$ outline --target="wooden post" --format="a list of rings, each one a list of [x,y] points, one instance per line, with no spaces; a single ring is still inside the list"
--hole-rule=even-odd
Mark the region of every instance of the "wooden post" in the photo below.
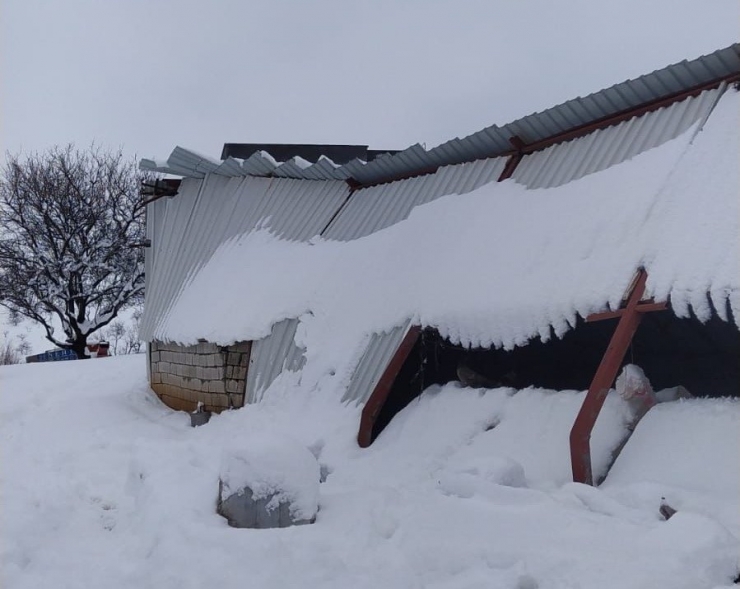
[[[590,449],[590,441],[591,433],[609,390],[616,377],[618,371],[644,313],[666,309],[666,303],[655,303],[651,301],[641,302],[647,278],[646,270],[640,269],[630,291],[625,307],[619,310],[591,315],[587,318],[588,322],[619,317],[619,322],[589,388],[588,392],[570,433],[570,443],[573,481],[593,485],[593,478]]]

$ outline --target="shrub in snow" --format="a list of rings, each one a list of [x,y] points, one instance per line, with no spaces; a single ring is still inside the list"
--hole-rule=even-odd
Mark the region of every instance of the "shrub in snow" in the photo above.
[[[218,513],[226,518],[231,526],[242,528],[272,528],[313,523],[317,512],[320,474],[317,459],[306,447],[289,438],[263,434],[252,437],[244,448],[225,451],[222,458],[219,489]]]

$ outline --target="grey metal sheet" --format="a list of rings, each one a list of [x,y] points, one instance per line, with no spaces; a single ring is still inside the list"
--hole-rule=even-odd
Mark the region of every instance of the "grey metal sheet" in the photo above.
[[[366,164],[358,160],[335,169],[330,177],[337,179],[352,178],[365,185],[387,181],[391,179],[416,174],[441,166],[479,159],[499,156],[511,150],[509,137],[518,136],[526,143],[533,143],[662,98],[740,73],[740,44],[734,44],[708,55],[674,64],[632,80],[628,80],[587,96],[576,98],[541,112],[532,114],[502,126],[493,125],[461,139],[455,138],[428,151],[417,144],[394,155],[381,156]],[[213,161],[177,147],[166,166],[159,166],[151,160],[142,160],[141,168],[189,177],[200,177],[218,167]],[[267,175],[275,173],[285,177],[321,179],[329,171],[282,164],[271,164],[262,156],[252,156],[243,166],[245,174]]]
[[[408,321],[386,332],[372,334],[364,351],[353,373],[346,391],[342,398],[342,403],[350,403],[361,404],[366,402],[409,329],[412,322]]]
[[[148,204],[146,208],[146,238],[153,244],[163,232],[163,225],[167,203],[165,198],[161,198]],[[145,299],[145,308],[148,306],[146,302],[151,300],[150,291],[151,293],[150,285],[154,278],[154,273],[156,248],[149,247],[145,249],[145,276],[146,286],[144,295]],[[146,340],[145,338],[140,338]]]
[[[265,391],[284,370],[299,372],[305,363],[305,348],[298,347],[295,343],[295,335],[299,319],[287,319],[273,325],[271,333],[268,337],[255,341],[252,346],[247,377],[246,392],[245,398],[247,403],[257,403],[263,399]]]
[[[614,126],[598,130],[588,135],[563,143],[557,144],[524,157],[515,170],[512,176],[517,182],[531,188],[548,188],[558,186],[625,161],[641,153],[675,138],[696,123],[704,121],[725,89],[722,87],[705,91],[698,95],[631,119]]]
[[[399,222],[408,217],[413,208],[448,194],[462,194],[473,190],[487,183],[497,180],[505,166],[505,158],[496,158],[449,166],[442,167],[436,173],[357,190],[335,218],[322,236],[328,239],[343,241],[360,238]]]
[[[312,181],[245,176],[233,177],[210,174],[204,179],[184,179],[176,198],[162,199],[165,204],[161,224],[151,225],[152,237],[151,265],[148,277],[144,316],[142,320],[141,335],[145,342],[155,338],[166,340],[168,334],[156,331],[166,320],[171,309],[183,291],[222,243],[258,228],[269,229],[283,239],[305,241],[320,233],[346,200],[350,190],[344,181]]]
[[[160,199],[165,206],[159,234],[153,234],[151,249],[152,268],[146,282],[145,305],[140,327],[140,337],[146,341],[152,341],[154,328],[159,320],[163,305],[167,302],[168,282],[171,274],[180,270],[179,252],[184,236],[184,229],[187,225],[198,200],[203,182],[196,179],[183,179],[176,199]]]

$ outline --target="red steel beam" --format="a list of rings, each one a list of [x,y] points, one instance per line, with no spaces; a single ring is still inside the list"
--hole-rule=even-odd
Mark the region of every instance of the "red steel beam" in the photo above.
[[[639,313],[667,310],[667,302],[654,302],[651,300],[639,302],[636,311]],[[588,315],[585,321],[588,323],[607,319],[620,318],[624,312],[624,309],[619,309],[615,311],[607,311]]]
[[[637,107],[633,107],[604,117],[591,122],[529,144],[522,142],[521,146],[514,145],[514,149],[507,151],[495,151],[485,155],[481,155],[478,159],[515,156],[519,153],[526,155],[546,148],[552,145],[568,141],[588,134],[596,130],[612,126],[624,121],[647,113],[699,94],[704,91],[720,86],[723,82],[730,84],[740,81],[740,74],[735,73],[706,82],[693,87],[649,102]],[[402,179],[433,173],[437,170],[439,166],[434,166],[418,170],[402,175],[387,178],[381,181],[364,184],[355,182],[357,187],[368,187],[387,183]]]
[[[622,311],[618,324],[589,388],[588,392],[570,433],[570,444],[573,481],[593,485],[593,477],[591,461],[590,444],[591,433],[609,390],[616,377],[619,368],[643,315],[637,309],[645,289],[647,274],[642,268],[629,296],[626,307]]]
[[[522,150],[525,154],[541,150],[554,144],[568,141],[588,134],[596,130],[612,126],[634,117],[642,115],[699,94],[704,91],[720,86],[723,82],[730,83],[738,81],[740,74],[732,74],[732,75],[716,79],[647,103],[641,106],[610,115],[573,129],[536,142],[527,144]]]
[[[360,447],[365,448],[371,444],[373,426],[387,398],[391,388],[400,370],[417,341],[421,331],[421,326],[411,326],[392,358],[363,408],[357,440]]]
[[[526,146],[519,136],[513,136],[508,140],[517,151],[508,157],[507,161],[504,168],[497,181],[501,182],[511,177],[516,168],[522,160],[523,156],[522,149]]]

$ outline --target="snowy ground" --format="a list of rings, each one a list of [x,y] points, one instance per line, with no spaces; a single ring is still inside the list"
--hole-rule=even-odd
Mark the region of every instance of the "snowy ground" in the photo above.
[[[5,588],[242,587],[543,588],[728,588],[740,565],[740,403],[734,400],[696,400],[659,406],[646,416],[600,489],[568,483],[567,432],[583,394],[572,392],[494,390],[484,393],[451,385],[434,388],[399,414],[371,448],[360,451],[354,442],[359,412],[309,392],[295,396],[295,383],[284,376],[267,403],[214,417],[206,427],[190,429],[188,416],[165,409],[147,388],[144,355],[85,361],[0,367],[0,431],[3,437],[0,473],[2,547],[0,553],[1,582]],[[291,437],[312,450],[331,474],[320,487],[318,519],[314,525],[278,530],[236,530],[214,512],[222,452],[254,443],[266,432]],[[623,432],[624,405],[610,397],[594,438],[595,465],[602,464]],[[666,523],[657,513],[661,496],[680,511]]]

